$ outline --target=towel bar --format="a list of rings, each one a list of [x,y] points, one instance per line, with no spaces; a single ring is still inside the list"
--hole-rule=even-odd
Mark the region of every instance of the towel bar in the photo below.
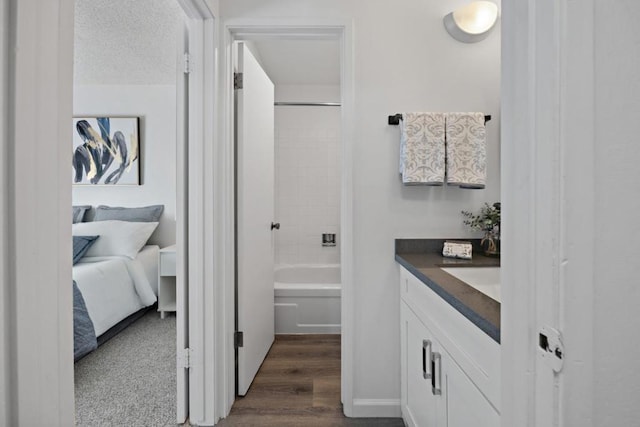
[[[388,116],[388,125],[399,125],[401,119],[402,120],[403,119],[402,114],[394,114],[396,115],[392,115]],[[485,124],[489,121],[491,120],[491,115],[485,115],[484,118]]]

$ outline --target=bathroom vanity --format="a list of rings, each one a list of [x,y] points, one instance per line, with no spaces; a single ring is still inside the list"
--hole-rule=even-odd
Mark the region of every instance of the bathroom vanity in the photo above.
[[[418,240],[398,239],[396,243],[396,260],[400,265],[401,319],[401,400],[402,414],[407,425],[421,427],[496,427],[500,425],[500,338],[499,259],[485,257],[474,251],[473,260],[445,259],[441,254],[443,240]]]

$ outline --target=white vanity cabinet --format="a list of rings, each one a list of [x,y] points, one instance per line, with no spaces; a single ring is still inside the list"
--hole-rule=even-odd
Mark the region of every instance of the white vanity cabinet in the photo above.
[[[500,355],[499,344],[486,335],[482,338],[475,330],[466,328],[477,328],[422,282],[401,266],[401,381],[402,385],[401,394],[402,414],[407,426],[426,427],[496,427],[500,426],[499,405],[499,359]],[[478,350],[488,352],[478,360],[472,360],[474,351],[469,352],[469,347],[478,344],[478,340],[482,341]],[[456,342],[465,339],[465,332],[471,335],[468,342]]]

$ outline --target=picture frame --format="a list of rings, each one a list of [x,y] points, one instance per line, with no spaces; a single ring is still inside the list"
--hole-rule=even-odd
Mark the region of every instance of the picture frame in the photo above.
[[[73,185],[140,185],[140,162],[141,158],[140,145],[140,133],[139,129],[140,117],[136,116],[108,116],[79,116],[73,118],[73,134],[72,179]]]

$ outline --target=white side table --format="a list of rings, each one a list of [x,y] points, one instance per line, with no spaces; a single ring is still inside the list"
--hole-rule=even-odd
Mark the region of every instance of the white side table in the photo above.
[[[176,312],[176,246],[173,245],[159,250],[159,269],[158,292],[158,310],[161,314],[161,318],[165,318],[166,312]]]

